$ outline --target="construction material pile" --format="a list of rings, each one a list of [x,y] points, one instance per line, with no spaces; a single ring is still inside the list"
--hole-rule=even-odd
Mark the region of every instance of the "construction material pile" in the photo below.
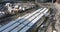
[[[26,3],[14,2],[15,3],[10,3],[0,4],[0,13],[1,11],[0,16],[1,18],[4,14],[4,16],[9,14],[12,15],[20,12],[29,10],[30,9],[35,7],[35,4],[33,3]],[[3,12],[3,13],[2,14],[2,12]]]

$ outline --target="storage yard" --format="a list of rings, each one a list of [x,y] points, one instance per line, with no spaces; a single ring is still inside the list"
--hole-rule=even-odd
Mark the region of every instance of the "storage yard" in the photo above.
[[[12,1],[8,0],[10,1],[6,0],[7,1],[3,0],[1,1],[0,2],[0,32],[60,32],[60,23],[59,25],[60,21],[60,11],[58,10],[60,10],[59,6],[60,8],[59,0],[52,0],[50,1],[46,0],[40,1],[42,0],[31,0],[27,1],[29,0],[23,1],[25,0],[21,1],[16,0],[18,1],[14,0]]]

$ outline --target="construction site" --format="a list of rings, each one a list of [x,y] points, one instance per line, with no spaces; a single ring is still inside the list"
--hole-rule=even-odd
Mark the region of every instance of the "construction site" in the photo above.
[[[0,32],[60,32],[60,0],[0,0]]]

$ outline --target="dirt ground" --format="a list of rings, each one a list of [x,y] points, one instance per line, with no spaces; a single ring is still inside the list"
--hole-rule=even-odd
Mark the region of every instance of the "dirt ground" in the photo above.
[[[56,3],[54,3],[54,6],[57,10],[54,18],[56,19],[55,27],[56,31],[56,32],[60,32],[60,4]],[[39,6],[51,8],[52,7],[51,4],[53,3],[46,3],[49,5],[46,5],[42,3],[42,6],[41,3],[38,3]],[[47,31],[45,32],[52,32],[53,31],[52,28],[51,23],[48,27]]]
[[[57,8],[56,12],[55,17],[54,17],[56,21],[55,24],[55,26],[54,26],[56,30],[56,32],[60,32],[60,4],[56,3],[54,3],[56,10]],[[53,32],[52,27],[53,26],[49,25],[47,31],[45,32]]]
[[[56,17],[56,21],[55,28],[57,31],[58,32],[60,32],[60,4],[56,3],[54,3],[55,6],[57,10],[57,13],[55,17]]]

